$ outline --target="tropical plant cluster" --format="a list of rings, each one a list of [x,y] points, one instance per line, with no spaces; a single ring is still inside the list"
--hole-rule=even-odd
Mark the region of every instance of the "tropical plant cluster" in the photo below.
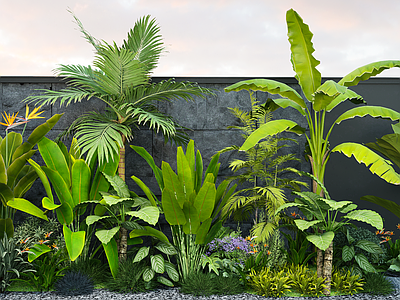
[[[312,33],[295,10],[289,10],[286,17],[294,72],[304,95],[281,83],[264,79],[242,81],[226,88],[227,92],[249,90],[251,110],[229,108],[240,124],[229,127],[242,132],[243,145],[230,145],[206,159],[177,121],[158,110],[157,101],[187,100],[211,96],[213,92],[194,83],[176,83],[172,79],[153,84],[150,75],[164,49],[159,27],[149,16],[139,19],[121,46],[97,40],[84,29],[82,23],[73,15],[82,33],[95,50],[94,66],[63,65],[56,71],[68,79],[67,88],[59,91],[46,90],[25,100],[39,105],[56,104],[67,105],[86,99],[98,98],[106,104],[106,111],[88,113],[78,118],[63,136],[74,135],[70,142],[45,137],[63,115],[58,114],[36,127],[24,142],[24,134],[9,130],[41,117],[38,106],[30,113],[28,105],[25,117],[4,113],[5,136],[0,138],[0,292],[16,290],[53,291],[61,295],[74,296],[92,293],[95,288],[105,288],[115,292],[132,293],[143,292],[161,287],[179,287],[181,292],[198,296],[227,295],[246,292],[268,297],[337,295],[361,293],[391,294],[395,289],[383,274],[400,274],[400,240],[394,240],[394,233],[384,229],[382,217],[374,210],[361,209],[351,200],[333,200],[323,182],[325,171],[331,152],[341,152],[365,164],[372,172],[392,184],[400,184],[400,177],[388,159],[395,161],[400,157],[394,150],[397,144],[398,126],[393,126],[395,134],[383,137],[373,144],[344,143],[334,147],[328,140],[334,125],[355,117],[370,116],[400,121],[400,113],[384,107],[359,106],[343,113],[329,129],[325,131],[325,115],[346,99],[360,105],[362,97],[348,88],[389,68],[400,66],[400,61],[386,61],[369,64],[350,73],[338,82],[328,81],[321,83],[321,75],[315,67],[320,63],[313,56]],[[129,145],[150,166],[160,190],[153,190],[138,176],[125,177],[125,150],[138,126],[147,126],[177,143],[175,165],[163,161],[159,166],[145,148]],[[279,134],[284,131],[305,134],[307,154],[313,172],[309,174],[290,166],[290,162],[301,160],[293,154],[281,154],[295,140]],[[273,119],[273,112],[279,108],[295,108],[306,120],[310,130],[306,131],[291,120]],[[219,174],[221,154],[243,150],[230,164],[233,175],[223,179]],[[36,179],[42,184],[45,195],[39,204],[25,197]],[[391,209],[400,217],[399,208],[394,202],[367,195],[364,199]],[[282,96],[261,103],[256,99],[254,90]],[[19,224],[13,221],[16,210],[27,213],[29,217]],[[252,226],[248,234],[239,230],[242,221],[250,221]],[[127,180],[132,180],[142,192],[136,193],[128,188]],[[361,222],[374,228],[375,232],[356,226]],[[238,230],[231,230],[232,222],[238,222]]]

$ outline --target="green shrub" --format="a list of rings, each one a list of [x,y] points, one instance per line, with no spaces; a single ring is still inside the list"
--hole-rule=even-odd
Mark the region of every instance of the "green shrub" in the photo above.
[[[141,262],[134,262],[130,259],[119,263],[118,271],[117,275],[114,279],[111,275],[105,283],[105,287],[111,291],[125,293],[133,293],[144,292],[155,288],[157,284],[154,280],[147,282],[143,281],[142,275],[146,265],[143,261]]]
[[[278,271],[274,269],[272,272],[270,268],[265,268],[260,272],[256,273],[255,271],[252,271],[249,276],[249,283],[250,285],[258,295],[269,297],[279,297],[288,292],[290,292],[291,285],[291,280],[289,276],[282,270]]]
[[[308,269],[305,265],[291,265],[288,271],[288,275],[291,280],[291,285],[295,291],[299,293],[303,296],[311,296],[318,297],[323,294],[323,290],[325,289],[325,278],[318,278],[317,273]]]
[[[377,295],[387,295],[392,293],[396,290],[395,289],[392,282],[388,279],[381,273],[367,273],[364,277],[365,281],[364,288],[363,292],[372,294]]]
[[[32,265],[28,262],[24,260],[22,253],[16,246],[14,239],[6,237],[8,236],[5,233],[0,241],[0,292],[4,292],[10,284],[10,280],[18,277],[19,279],[21,273],[30,272],[34,272]]]
[[[69,265],[68,270],[74,272],[80,272],[86,275],[93,280],[94,284],[101,284],[105,282],[111,274],[107,264],[103,264],[100,260],[96,259],[84,259],[80,257]]]
[[[345,294],[349,294],[353,295],[353,294],[361,292],[364,288],[362,287],[365,286],[364,280],[362,278],[359,274],[353,274],[350,270],[346,271],[341,271],[335,270],[332,275],[332,288],[341,293]],[[374,274],[372,273],[366,273],[369,274]]]
[[[218,276],[212,273],[207,273],[199,272],[197,273],[191,273],[187,278],[182,284],[180,288],[180,292],[186,294],[191,294],[197,296],[224,295],[231,295],[241,293],[244,291],[244,287],[241,283],[239,277],[231,276],[228,277]]]

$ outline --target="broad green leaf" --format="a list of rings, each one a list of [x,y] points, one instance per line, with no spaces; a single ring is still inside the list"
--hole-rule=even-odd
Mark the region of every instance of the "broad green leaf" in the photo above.
[[[193,184],[195,184],[196,170],[196,158],[194,146],[194,140],[190,140],[186,147],[186,153],[185,155],[190,167],[192,179],[193,179]]]
[[[292,8],[286,12],[286,19],[288,30],[288,37],[290,44],[292,62],[293,68],[296,74],[296,77],[306,97],[310,102],[312,99],[312,95],[321,84],[321,74],[316,68],[320,62],[313,57],[314,48],[311,40],[313,35],[308,26],[303,21],[301,17]]]
[[[170,279],[171,278],[174,282],[178,282],[179,280],[179,275],[174,265],[171,263],[167,261],[164,262],[165,268],[165,269]]]
[[[29,172],[20,179],[14,188],[14,197],[18,197],[19,198],[23,197],[26,193],[31,187],[35,181],[38,177],[38,176],[35,170],[33,170]]]
[[[286,98],[278,98],[276,99],[272,99],[273,102],[276,103],[279,107],[284,108],[291,107],[295,109],[299,112],[304,116],[307,116],[306,109],[302,107],[302,106],[291,100]]]
[[[359,240],[355,245],[355,246],[368,252],[374,254],[382,254],[383,252],[382,248],[377,244],[373,242],[366,240]]]
[[[14,200],[14,194],[10,187],[7,185],[3,183],[0,183],[0,199],[4,207],[8,205],[7,203],[10,201]]]
[[[161,169],[157,167],[152,156],[142,147],[131,145],[129,146],[134,150],[147,161],[147,162],[152,169],[160,188],[160,190],[163,190],[164,186],[162,173]]]
[[[400,174],[397,173],[389,163],[389,162],[368,148],[362,145],[356,143],[346,142],[348,143],[343,143],[335,147],[331,152],[341,152],[348,157],[354,156],[358,163],[363,163],[369,168],[370,172],[377,175],[389,183],[400,185]]]
[[[200,244],[200,245],[205,243],[206,237],[209,231],[211,226],[212,220],[211,218],[207,219],[200,225],[200,226],[197,232],[195,242],[196,244]]]
[[[300,230],[304,231],[313,226],[319,224],[324,222],[321,220],[305,221],[307,220],[296,219],[294,221],[296,225]]]
[[[0,155],[0,183],[7,184],[7,175],[5,163],[3,158],[4,157]]]
[[[342,213],[347,213],[351,211],[356,209],[357,207],[357,205],[355,204],[351,204],[347,206],[338,210]]]
[[[166,187],[168,186],[167,181],[165,181],[166,185],[164,186],[166,186],[162,192],[162,206],[167,222],[171,225],[183,225],[186,223],[186,219],[185,215],[176,198],[173,191],[171,191]],[[183,202],[182,205],[183,207]]]
[[[375,273],[376,271],[376,270],[371,264],[366,257],[362,254],[358,253],[357,255],[356,253],[354,257],[357,263],[360,267],[362,269],[366,271],[367,272],[371,273]]]
[[[383,71],[390,68],[396,67],[400,67],[400,60],[388,60],[386,61],[380,61],[371,63],[358,68],[345,76],[339,81],[339,84],[349,87],[350,86],[357,85],[361,81],[367,80],[371,77],[379,74]]]
[[[352,246],[345,245],[342,250],[342,260],[345,262],[347,262],[354,258],[355,252],[354,247]]]
[[[133,238],[143,236],[152,236],[157,238],[161,241],[163,241],[167,243],[169,243],[169,241],[165,234],[160,231],[153,228],[149,226],[144,226],[144,229],[136,229],[131,231],[130,234],[130,238]]]
[[[400,218],[400,205],[399,205],[393,201],[388,200],[378,197],[370,195],[369,195],[359,198],[362,200],[368,201],[372,203],[377,204],[386,209],[394,214],[399,218]]]
[[[124,181],[117,175],[109,176],[108,174],[104,173],[103,174],[117,193],[118,196],[122,198],[129,198],[130,196],[129,190],[128,187]]]
[[[375,118],[389,119],[393,121],[397,121],[400,120],[400,113],[393,110],[389,108],[378,106],[370,106],[364,105],[366,106],[361,106],[350,109],[345,112],[336,119],[334,123],[339,125],[342,121],[355,118],[356,117],[364,117],[368,115]]]
[[[149,266],[146,266],[143,272],[143,279],[145,282],[149,282],[150,281],[154,278],[155,274],[154,270]]]
[[[185,197],[186,200],[189,200],[189,197],[192,193],[194,189],[194,180],[193,176],[192,171],[188,162],[186,156],[183,151],[182,147],[178,147],[177,150],[177,169],[178,177],[180,181],[183,186]]]
[[[74,206],[85,201],[89,200],[90,178],[91,172],[89,167],[83,159],[78,159],[72,164],[71,177],[71,185],[72,195]]]
[[[353,203],[352,201],[340,201],[330,200],[322,198],[319,198],[327,204],[329,205],[332,210],[338,210]]]
[[[54,201],[47,197],[43,197],[42,202],[42,207],[48,210],[53,210],[60,207],[62,205],[60,204],[55,204]]]
[[[136,237],[137,238],[132,238],[132,239],[128,237],[127,244],[129,245],[127,246],[132,245],[136,245],[141,244],[143,243],[143,239]]]
[[[162,276],[157,276],[157,281],[160,283],[170,287],[174,287],[174,284],[168,279]]]
[[[288,100],[293,102],[304,109],[306,109],[306,105],[304,101],[301,96],[297,92],[297,91],[285,84],[277,81],[265,79],[252,79],[238,82],[224,89],[226,93],[227,92],[235,91],[237,92],[242,90],[253,91],[260,91],[267,92],[271,94],[278,94],[283,97],[288,99]]]
[[[79,256],[82,252],[85,244],[85,231],[72,232],[66,225],[63,225],[63,231],[66,247],[71,261],[75,261]]]
[[[69,154],[75,159],[80,159],[81,157],[81,152],[76,138],[73,138],[70,147]]]
[[[208,182],[215,183],[218,174],[220,163],[218,163],[219,158],[220,154],[218,151],[212,158],[204,174],[205,178],[204,182],[207,182],[207,177],[212,178],[208,175],[211,174],[213,175],[213,179],[211,182],[211,180]]]
[[[362,97],[353,91],[349,89],[348,88],[345,92],[345,93],[339,95],[335,98],[326,106],[325,110],[328,112],[329,112],[332,110],[341,103],[347,100],[351,101],[352,103],[357,104],[365,103],[365,102]]]
[[[222,227],[222,220],[220,220],[214,224],[210,229],[206,236],[204,243],[207,244],[211,242],[215,237]]]
[[[104,177],[103,173],[110,175],[110,176],[115,175],[116,171],[117,171],[119,159],[119,155],[115,155],[109,162],[104,161],[98,165],[91,187],[89,196],[91,200],[98,200],[102,198],[100,193],[101,191],[106,192],[109,190],[110,184]],[[94,171],[94,166],[90,169]],[[97,161],[93,160],[95,162]]]
[[[102,244],[108,244],[115,235],[116,234],[119,232],[120,226],[118,226],[108,230],[97,230],[95,234]]]
[[[32,159],[28,159],[28,163],[32,166],[38,175],[45,189],[47,196],[50,200],[54,201],[52,192],[50,184],[48,179],[45,173],[42,169],[39,164],[38,164],[34,161]]]
[[[152,269],[157,273],[161,274],[165,272],[164,259],[161,254],[156,254],[158,255],[151,255],[150,257],[150,261]]]
[[[253,147],[262,139],[268,136],[270,136],[286,131],[293,132],[298,134],[302,134],[306,131],[297,125],[298,124],[290,120],[282,119],[278,120],[273,120],[269,122],[264,124],[254,131],[245,141],[239,150],[242,151],[246,151]]]
[[[73,208],[67,203],[62,203],[61,206],[56,209],[57,218],[60,223],[60,224],[67,225],[71,224],[73,220],[74,217],[73,212]]]
[[[175,199],[181,209],[183,208],[183,204],[186,198],[184,192],[184,188],[178,177],[167,162],[162,162],[162,170],[164,185],[165,186],[163,192],[166,188],[167,189],[172,192],[171,193],[170,195]]]
[[[154,247],[163,253],[169,255],[176,255],[177,253],[177,252],[174,246],[171,244],[163,242],[160,242]]]
[[[377,212],[369,210],[355,210],[357,211],[353,211],[342,217],[347,219],[354,220],[364,222],[374,227],[379,230],[383,230],[383,222],[382,218]]]
[[[152,206],[146,206],[148,207],[144,207],[137,211],[130,211],[126,212],[126,216],[127,215],[133,216],[139,218],[152,225],[156,225],[158,221],[159,217],[159,211],[158,207]]]
[[[341,85],[340,85],[332,80],[327,80],[320,86],[319,86],[313,94],[313,108],[316,112],[317,111],[325,110],[327,106],[329,106],[334,99],[340,95],[342,95],[346,92],[347,88]]]
[[[18,176],[22,169],[25,165],[27,161],[36,151],[37,150],[32,150],[16,158],[7,169],[7,185],[11,187],[13,187]]]
[[[5,136],[0,145],[0,153],[3,158],[6,165],[7,166],[9,166],[15,158],[20,156],[24,153],[20,153],[20,155],[13,157],[17,148],[22,144],[23,139],[21,134],[16,132],[11,131]]]
[[[323,250],[321,251],[325,251],[329,246],[332,242],[334,237],[334,232],[330,231],[329,231],[327,232],[326,232],[321,235],[314,235],[316,234],[311,235],[307,235],[307,240],[309,241],[317,247],[317,248]]]
[[[213,211],[215,202],[216,192],[215,184],[207,182],[203,184],[194,200],[193,205],[196,210],[198,214],[199,221],[202,222],[211,217]]]
[[[132,201],[134,200],[131,198],[120,198],[117,196],[111,195],[107,195],[103,194],[103,198],[100,202],[101,204],[111,206],[123,203],[123,202]]]
[[[44,254],[51,251],[51,248],[49,247],[45,244],[35,244],[35,245],[31,247],[28,253],[28,261],[31,262],[43,254]]]
[[[0,219],[0,236],[1,240],[4,236],[4,233],[6,233],[6,236],[9,238],[13,237],[14,231],[13,220],[10,218],[6,218],[4,219]]]
[[[106,255],[111,272],[114,279],[116,279],[118,271],[118,266],[119,262],[118,257],[118,248],[115,239],[111,239],[109,243],[107,244],[102,244]]]
[[[101,220],[113,218],[110,216],[100,216],[94,215],[90,215],[86,217],[86,225],[90,226],[91,225]]]
[[[203,179],[203,163],[201,154],[199,150],[197,150],[196,155],[195,162],[196,166],[195,175],[195,189],[196,193],[199,191],[202,185]]]
[[[32,215],[45,220],[48,221],[48,219],[44,212],[29,201],[25,199],[19,198],[14,198],[14,200],[9,201],[8,200],[7,205],[15,209],[20,210],[24,212]]]
[[[13,156],[13,160],[17,157],[21,156],[24,153],[26,153],[32,149],[40,139],[46,135],[54,126],[59,120],[63,114],[55,114],[49,119],[44,123],[36,127],[32,132],[28,138],[27,141],[17,148]]]
[[[58,198],[62,204],[66,203],[72,208],[75,206],[74,203],[70,189],[68,184],[58,172],[46,167],[42,167],[42,169],[48,177],[56,193]],[[70,179],[67,180],[70,182]]]
[[[187,201],[184,203],[183,210],[186,218],[186,222],[182,227],[185,234],[196,234],[198,229],[200,225],[199,215],[196,209],[192,204],[191,202]]]
[[[68,189],[71,185],[71,181],[70,179],[71,175],[70,172],[69,167],[65,159],[65,157],[61,150],[56,143],[49,139],[44,136],[38,143],[38,147],[41,155],[48,168],[54,171],[58,172],[58,173],[65,182]]]
[[[153,206],[157,206],[156,200],[155,200],[156,198],[152,191],[144,184],[142,180],[135,176],[131,176],[131,177],[142,190],[150,201]]]
[[[134,264],[136,262],[139,262],[145,258],[149,253],[150,247],[141,247],[136,254],[133,260]]]
[[[382,154],[389,159],[395,164],[399,167],[400,167],[400,135],[398,134],[387,134],[381,138],[376,140],[376,143],[368,143],[364,144],[365,146]]]

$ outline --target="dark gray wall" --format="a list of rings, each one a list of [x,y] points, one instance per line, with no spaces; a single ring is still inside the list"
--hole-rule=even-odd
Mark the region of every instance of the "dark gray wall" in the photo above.
[[[243,141],[238,131],[226,129],[227,126],[235,124],[235,119],[226,107],[237,107],[244,109],[250,109],[250,100],[247,92],[225,93],[224,88],[233,83],[250,78],[198,78],[176,78],[177,81],[196,81],[203,87],[215,89],[215,96],[209,96],[205,99],[197,99],[193,102],[177,101],[170,104],[164,104],[161,108],[164,112],[176,118],[181,125],[192,129],[189,134],[202,154],[207,165],[209,160],[217,151],[233,144],[241,145]],[[398,222],[397,218],[379,207],[358,200],[362,195],[372,194],[396,201],[396,193],[399,187],[388,184],[374,175],[354,160],[337,153],[333,153],[327,167],[325,184],[335,200],[348,199],[356,202],[360,207],[374,209],[381,213],[386,219],[385,227],[392,230]],[[0,77],[0,96],[1,110],[9,113],[19,111],[23,114],[26,107],[21,101],[37,89],[61,89],[66,85],[59,78],[49,77]],[[345,121],[334,129],[330,140],[332,148],[340,142],[351,141],[362,143],[373,141],[385,134],[391,133],[390,121],[366,117]],[[374,78],[360,84],[353,89],[365,98],[368,104],[385,106],[400,111],[400,78]],[[144,128],[135,132],[133,144],[145,147],[153,156],[159,166],[163,160],[174,166],[176,147],[165,143],[162,136]],[[53,139],[78,116],[86,111],[99,110],[105,107],[101,101],[91,100],[61,108],[57,105],[44,107],[46,119],[56,113],[65,112],[59,123],[47,136]],[[131,189],[139,191],[129,176],[135,175],[142,179],[156,194],[160,194],[151,170],[143,159],[127,146],[126,170],[127,182]],[[300,137],[298,145],[294,144],[287,150],[295,153],[303,162],[294,166],[304,171],[310,171],[309,164],[303,159],[305,137]],[[278,109],[274,114],[274,118],[290,118],[306,128],[305,119],[296,110],[290,109]],[[229,163],[234,157],[233,152],[221,155],[221,179],[230,174]],[[39,181],[26,197],[38,204],[44,195],[43,189]],[[354,106],[350,103],[344,103],[328,114],[327,124],[331,124],[341,112]],[[286,83],[301,92],[294,78],[270,78]],[[276,96],[258,92],[256,97],[262,102],[267,98]],[[28,126],[28,132],[37,126],[39,122],[32,121]],[[165,78],[153,78],[154,82]],[[35,159],[41,162],[38,154]]]

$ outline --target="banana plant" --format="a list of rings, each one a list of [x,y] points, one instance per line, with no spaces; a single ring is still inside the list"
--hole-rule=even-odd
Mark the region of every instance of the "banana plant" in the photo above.
[[[35,128],[26,141],[23,143],[23,136],[19,133],[13,132],[9,132],[4,139],[0,137],[0,197],[1,201],[0,212],[0,239],[6,231],[8,237],[12,236],[14,231],[13,220],[15,209],[8,205],[9,202],[23,200],[24,196],[38,177],[35,171],[31,166],[27,165],[27,162],[30,158],[37,150],[33,150],[33,148],[41,138],[45,136],[54,126],[63,114],[56,114],[44,123]]]
[[[336,201],[331,199],[328,192],[321,182],[316,177],[312,176],[315,181],[320,185],[326,197],[322,197],[318,194],[311,192],[300,192],[292,191],[297,197],[294,202],[284,204],[277,209],[276,214],[280,213],[282,210],[293,207],[300,208],[306,219],[296,219],[294,222],[298,229],[306,233],[306,239],[317,247],[320,251],[325,251],[323,269],[323,276],[326,280],[326,287],[324,291],[325,296],[330,294],[332,270],[333,250],[333,240],[336,232],[352,221],[359,221],[364,222],[380,230],[383,230],[383,222],[381,217],[377,212],[369,210],[357,210],[357,205],[350,201]],[[309,228],[313,228],[315,232],[310,234],[306,232]],[[339,221],[339,215],[343,219]]]
[[[40,218],[47,220],[47,215],[48,211],[55,211],[58,220],[63,226],[63,232],[67,250],[71,261],[76,260],[81,254],[86,245],[87,252],[91,238],[86,236],[86,231],[90,231],[90,227],[80,231],[84,227],[79,217],[84,214],[89,201],[101,198],[100,191],[108,191],[110,185],[104,177],[103,173],[112,175],[116,172],[118,165],[118,158],[108,162],[104,162],[96,167],[97,160],[93,159],[88,165],[84,160],[80,158],[80,151],[77,147],[75,138],[72,143],[69,152],[63,143],[56,143],[47,138],[43,137],[38,143],[39,151],[46,165],[47,166],[41,166],[31,159],[27,160],[37,175],[41,180],[45,189],[47,196],[42,199],[42,207],[46,210],[44,211],[27,200],[18,198],[8,202],[9,206]],[[51,186],[52,186],[60,203],[55,202]]]
[[[162,194],[161,207],[167,221],[171,226],[173,241],[178,253],[178,267],[181,277],[184,281],[190,272],[199,270],[201,266],[201,256],[204,252],[203,245],[209,243],[214,237],[218,230],[222,227],[223,219],[218,219],[219,213],[235,190],[236,184],[228,189],[229,181],[224,180],[217,188],[216,181],[220,165],[218,153],[212,158],[203,176],[203,161],[199,150],[195,153],[193,140],[189,140],[186,155],[181,147],[177,147],[177,173],[174,172],[168,163],[163,162],[160,170],[149,153],[141,147],[131,146],[134,150],[146,160],[153,170]],[[154,195],[139,178],[131,176],[149,198],[155,199]]]
[[[385,135],[382,137],[376,140],[376,142],[366,143],[365,146],[382,154],[392,162],[400,168],[400,123],[392,125],[394,133]],[[368,201],[372,203],[377,204],[393,213],[400,219],[400,205],[395,202],[391,200],[384,199],[373,195],[367,195],[360,198],[362,200]]]
[[[124,181],[117,175],[110,176],[104,173],[104,175],[113,188],[114,193],[101,192],[102,196],[102,200],[92,200],[89,202],[96,205],[93,215],[89,215],[86,219],[86,224],[89,226],[96,223],[103,225],[103,228],[96,231],[95,235],[103,245],[108,261],[112,275],[116,277],[118,270],[118,263],[127,259],[127,246],[144,243],[140,236],[150,236],[155,237],[164,243],[169,244],[168,238],[160,231],[148,226],[144,226],[138,223],[143,221],[153,226],[157,224],[160,213],[159,209],[155,203],[146,198],[138,197],[135,193],[130,191]],[[131,230],[130,234],[128,239],[128,230]]]
[[[386,160],[365,146],[357,143],[347,142],[330,149],[329,138],[334,126],[346,120],[356,117],[363,117],[368,115],[375,118],[382,118],[394,121],[400,119],[400,113],[386,107],[364,105],[350,109],[339,116],[330,127],[325,127],[326,114],[331,111],[341,103],[347,100],[357,104],[365,103],[363,98],[348,87],[357,85],[361,81],[376,75],[387,69],[400,66],[400,60],[380,61],[368,64],[356,69],[345,76],[338,82],[327,80],[322,85],[320,72],[316,68],[320,63],[313,55],[314,49],[312,39],[313,34],[295,10],[291,9],[286,12],[286,17],[291,53],[291,60],[295,75],[304,95],[305,99],[295,90],[287,85],[278,81],[263,79],[256,79],[241,81],[225,88],[226,92],[246,90],[261,91],[279,95],[282,98],[272,99],[278,106],[283,108],[292,107],[305,117],[309,128],[309,133],[305,134],[309,149],[309,159],[311,163],[313,175],[323,183],[327,163],[332,152],[341,152],[349,157],[354,156],[357,161],[366,165],[370,171],[390,183],[400,184],[400,176]],[[263,138],[286,131],[301,134],[305,132],[296,122],[290,120],[282,119],[266,123],[248,137],[239,150],[247,151]],[[314,181],[313,191],[322,196],[322,189]]]

